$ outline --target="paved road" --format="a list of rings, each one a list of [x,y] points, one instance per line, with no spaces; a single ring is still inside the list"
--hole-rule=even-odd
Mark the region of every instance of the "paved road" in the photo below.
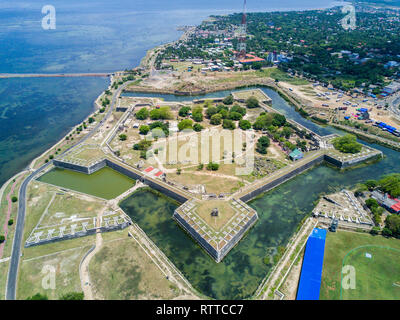
[[[21,249],[25,219],[26,205],[26,192],[28,185],[38,173],[50,166],[52,162],[50,161],[42,166],[27,177],[22,184],[19,193],[19,198],[18,211],[15,234],[14,237],[7,279],[6,292],[6,300],[16,300],[16,291],[18,272],[20,256],[21,256]],[[119,87],[117,91],[114,93],[110,107],[104,119],[100,122],[80,141],[75,145],[65,151],[64,154],[83,143],[93,135],[102,125],[108,118],[111,115],[117,100],[120,94],[125,87],[135,81],[129,81]]]
[[[389,107],[389,109],[394,115],[397,119],[400,119],[400,108],[399,110],[400,102],[400,94],[398,93],[397,93],[392,96],[384,100],[385,103],[388,103]]]

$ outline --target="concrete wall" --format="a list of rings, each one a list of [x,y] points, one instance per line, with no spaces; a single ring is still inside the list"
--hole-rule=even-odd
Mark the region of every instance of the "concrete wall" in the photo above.
[[[64,235],[61,237],[55,237],[48,239],[44,239],[37,242],[26,242],[24,246],[25,248],[52,243],[60,241],[68,240],[91,235],[96,234],[97,227],[92,229],[89,229],[85,231],[80,231],[73,234],[68,234]],[[105,232],[109,232],[117,230],[121,230],[127,228],[130,224],[129,222],[126,222],[122,223],[115,226],[103,227],[99,228],[102,233]]]
[[[188,198],[184,197],[184,196],[177,193],[172,190],[165,187],[160,184],[159,184],[152,180],[146,179],[146,177],[140,175],[121,166],[107,159],[106,162],[109,167],[133,179],[138,180],[142,182],[150,187],[171,198],[181,203],[187,202]]]
[[[246,202],[247,202],[259,195],[272,189],[292,178],[297,175],[318,164],[322,163],[324,160],[324,155],[321,155],[321,156],[288,173],[277,179],[269,183],[264,185],[257,189],[247,194],[240,198],[241,201]]]
[[[249,229],[255,224],[258,219],[258,215],[254,215],[246,224],[231,240],[228,244],[224,246],[220,253],[220,260],[222,260],[228,253],[242,238]]]
[[[241,240],[244,235],[254,224],[258,220],[258,216],[254,215],[228,243],[220,250],[218,250],[211,246],[205,239],[201,237],[199,233],[189,224],[175,211],[173,217],[177,222],[199,245],[213,258],[218,263],[222,260],[237,243]]]
[[[89,168],[75,164],[63,162],[58,160],[53,160],[53,164],[57,167],[75,171],[77,171],[82,173],[89,174]]]
[[[108,159],[104,159],[90,167],[86,167],[75,164],[67,163],[62,161],[54,160],[53,164],[57,167],[80,172],[87,174],[91,174],[107,166],[122,174],[123,174],[135,180],[138,180],[142,182],[152,188],[181,203],[187,202],[188,198],[165,187],[152,180],[147,179],[143,174],[143,176],[139,174],[117,164]]]
[[[325,161],[334,165],[340,168],[347,168],[356,165],[365,161],[377,159],[382,157],[383,155],[382,153],[378,153],[368,156],[361,157],[351,160],[345,161],[341,161],[328,155],[325,155]]]
[[[220,262],[220,252],[218,251],[214,248],[204,239],[200,236],[198,232],[185,221],[178,213],[174,212],[173,217],[182,228],[197,242],[200,246],[204,248],[204,249],[212,258],[216,260],[216,262]]]

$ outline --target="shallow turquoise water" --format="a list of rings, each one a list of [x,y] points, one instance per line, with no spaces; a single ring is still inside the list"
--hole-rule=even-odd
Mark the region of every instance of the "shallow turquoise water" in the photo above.
[[[31,160],[44,152],[62,138],[72,127],[85,119],[94,109],[93,102],[108,84],[108,79],[104,78],[48,78],[44,79],[0,79],[0,185],[28,165]]]

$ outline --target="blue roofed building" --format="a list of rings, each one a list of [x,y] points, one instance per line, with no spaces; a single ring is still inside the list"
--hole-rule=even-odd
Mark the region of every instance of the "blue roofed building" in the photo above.
[[[325,247],[325,242],[327,231],[324,229],[315,228],[309,237],[307,241],[302,267],[299,284],[296,300],[319,300],[322,273]]]
[[[292,161],[296,161],[302,159],[304,156],[302,152],[298,149],[296,149],[292,151],[289,155],[289,156]]]

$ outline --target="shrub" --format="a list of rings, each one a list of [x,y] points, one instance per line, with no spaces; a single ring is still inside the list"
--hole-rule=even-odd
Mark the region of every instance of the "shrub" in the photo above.
[[[182,117],[187,117],[189,114],[191,110],[191,108],[187,106],[182,107],[179,111],[179,116]]]
[[[147,125],[141,125],[139,128],[139,133],[143,135],[147,135],[150,130],[150,127]]]
[[[270,145],[270,139],[266,136],[260,137],[256,145],[256,151],[262,154],[267,154],[267,149]]]
[[[234,99],[232,95],[227,96],[224,100],[223,98],[223,103],[226,105],[232,105],[234,101]]]
[[[211,119],[212,116],[218,113],[218,109],[215,107],[211,106],[207,108],[206,113],[207,118]]]
[[[390,231],[390,235],[392,235],[396,237],[400,237],[400,216],[393,214],[387,217],[385,222],[386,224],[386,228],[384,229],[388,229]]]
[[[122,141],[126,141],[127,139],[127,135],[125,134],[120,134],[119,136],[119,140]]]
[[[135,114],[136,118],[140,120],[144,120],[148,118],[149,116],[149,111],[145,107],[141,109]]]
[[[195,125],[194,123],[193,129],[197,132],[199,132],[205,128],[201,125],[197,123]]]
[[[170,108],[171,107],[165,106],[164,107],[158,108],[151,110],[149,114],[151,119],[154,120],[163,120],[172,119],[172,114]]]
[[[32,296],[27,298],[26,300],[48,300],[48,299],[47,295],[44,295],[43,293],[43,295],[39,293],[36,293],[36,294]]]
[[[231,120],[227,119],[224,119],[223,124],[223,128],[226,129],[230,130],[234,130],[236,127],[235,123]]]
[[[242,114],[241,114],[237,112],[231,112],[233,111],[229,112],[228,117],[230,119],[236,121],[238,121],[242,119]]]
[[[230,111],[233,112],[237,112],[241,114],[242,116],[246,115],[247,111],[246,108],[240,107],[240,106],[236,104],[236,105],[233,106]]]
[[[247,120],[240,120],[239,123],[239,127],[243,130],[247,130],[251,129],[251,123]]]
[[[202,112],[195,112],[197,113],[193,113],[192,116],[193,120],[197,122],[202,122],[203,120],[203,116]]]
[[[210,120],[210,123],[213,125],[220,125],[222,121],[222,117],[221,114],[218,113],[218,114],[213,115]]]
[[[82,292],[70,292],[65,294],[60,297],[60,300],[83,300],[84,298],[84,293]]]
[[[190,119],[185,119],[181,121],[178,125],[179,132],[180,131],[182,131],[186,129],[193,129],[193,121]]]
[[[217,171],[219,168],[219,164],[215,163],[212,163],[212,162],[207,165],[207,170],[212,171]]]
[[[259,107],[259,102],[257,98],[253,97],[249,97],[246,101],[246,106],[249,108],[255,108]]]

